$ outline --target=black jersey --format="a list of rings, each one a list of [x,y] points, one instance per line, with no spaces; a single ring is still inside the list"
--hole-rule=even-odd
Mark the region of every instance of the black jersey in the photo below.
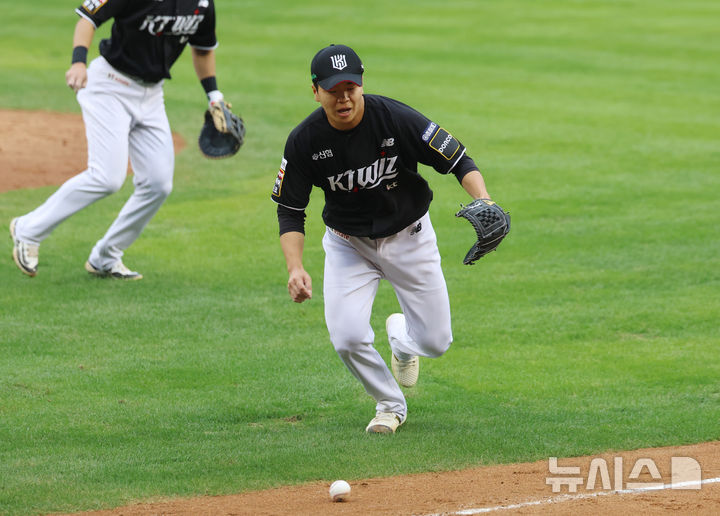
[[[187,43],[197,48],[210,50],[217,46],[215,31],[215,12],[213,0],[86,0],[75,10],[79,15],[89,20],[96,28],[109,19],[114,18],[110,39],[100,41],[100,53],[115,69],[148,82],[157,82],[165,78],[170,78],[170,68],[181,54]]]
[[[337,130],[330,125],[322,107],[316,110],[290,133],[285,148],[283,160],[272,193],[272,200],[292,210],[305,210],[313,185],[321,188],[325,194],[323,217],[326,225],[348,235],[381,238],[398,232],[424,215],[432,199],[432,192],[427,182],[417,171],[418,162],[430,166],[440,173],[453,172],[460,181],[467,172],[478,168],[465,153],[465,147],[449,133],[417,111],[398,101],[382,96],[365,94],[364,99],[364,113],[361,122],[353,129],[346,131]]]

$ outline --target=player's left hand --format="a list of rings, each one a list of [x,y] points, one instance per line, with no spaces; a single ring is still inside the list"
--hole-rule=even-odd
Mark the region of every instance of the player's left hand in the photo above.
[[[230,110],[231,105],[223,100],[218,100],[210,103],[209,107],[206,111],[198,142],[200,150],[206,157],[214,159],[230,157],[237,153],[243,143],[246,130],[243,119]]]
[[[231,119],[232,116],[231,111],[232,106],[230,103],[226,103],[223,99],[209,102],[208,109],[212,118],[213,124],[218,131],[222,133],[228,133],[233,129]]]
[[[299,269],[297,270],[291,271],[288,282],[288,291],[290,296],[294,302],[299,303],[312,298],[312,281],[310,275],[303,269]]]
[[[476,233],[477,240],[467,253],[463,261],[464,265],[470,265],[488,253],[495,250],[508,233],[510,229],[510,215],[497,204],[489,199],[476,199],[456,213],[456,217],[466,218],[472,225]]]

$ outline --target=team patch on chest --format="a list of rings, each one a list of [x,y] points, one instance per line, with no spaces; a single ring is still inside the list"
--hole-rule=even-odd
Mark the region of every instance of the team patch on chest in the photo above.
[[[377,187],[384,181],[395,178],[398,174],[396,166],[397,156],[388,156],[379,158],[369,165],[361,167],[357,169],[349,169],[339,174],[327,177],[327,180],[331,191],[342,191],[355,192],[362,189],[371,189]]]
[[[150,34],[156,36],[166,35],[179,36],[188,36],[196,33],[200,24],[204,18],[204,14],[200,14],[196,13],[188,15],[177,15],[173,16],[149,14],[144,19],[139,29],[141,32],[146,31]]]

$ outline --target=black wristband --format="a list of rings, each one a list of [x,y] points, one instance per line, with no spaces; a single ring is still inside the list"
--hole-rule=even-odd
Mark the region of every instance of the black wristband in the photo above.
[[[205,78],[200,81],[206,93],[213,91],[218,89],[217,84],[216,78],[215,76],[211,76]]]
[[[83,46],[77,46],[73,48],[72,57],[72,64],[79,62],[87,64],[87,60],[88,48]]]

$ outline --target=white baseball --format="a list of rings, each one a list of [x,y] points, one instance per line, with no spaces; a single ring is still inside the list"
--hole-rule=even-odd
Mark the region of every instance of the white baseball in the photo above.
[[[351,488],[347,481],[341,480],[335,480],[331,485],[329,491],[330,496],[333,502],[340,502],[345,500],[350,496]]]

